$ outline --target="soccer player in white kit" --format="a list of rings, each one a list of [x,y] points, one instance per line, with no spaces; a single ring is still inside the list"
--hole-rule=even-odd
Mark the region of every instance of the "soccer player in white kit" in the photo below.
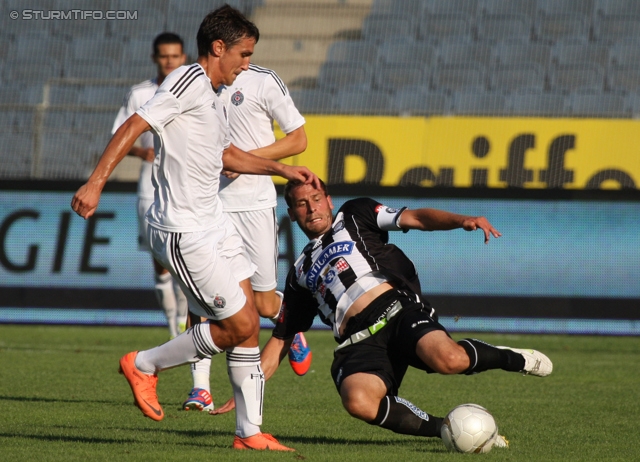
[[[277,175],[306,184],[320,185],[318,178],[305,167],[293,167],[249,154],[230,144],[228,133],[227,110],[216,89],[233,83],[238,74],[247,69],[259,33],[257,27],[236,10],[226,5],[206,15],[197,33],[198,57],[196,64],[181,67],[167,77],[154,96],[122,125],[109,143],[89,179],[76,193],[71,204],[74,211],[86,219],[94,214],[107,178],[143,132],[152,129],[156,136],[153,175],[155,201],[147,213],[149,241],[155,258],[178,279],[189,301],[189,310],[209,320],[192,327],[178,337],[150,350],[130,352],[120,359],[120,370],[130,384],[136,404],[146,416],[159,422],[165,416],[156,393],[157,372],[226,351],[228,371],[236,402],[236,428],[233,448],[291,451],[270,435],[261,433],[264,376],[261,369],[258,343],[259,321],[249,280],[254,268],[234,227],[222,214],[222,205],[217,193],[222,169],[248,174]]]
[[[114,122],[112,134],[133,114],[145,103],[153,97],[159,86],[172,71],[185,64],[186,58],[183,49],[183,40],[174,33],[164,32],[156,37],[153,42],[153,53],[151,57],[157,68],[157,76],[153,78],[132,86],[125,98]],[[139,246],[140,250],[150,251],[146,236],[147,224],[145,218],[146,212],[154,201],[154,188],[152,182],[152,166],[155,155],[154,148],[153,133],[149,131],[142,134],[138,140],[140,146],[133,146],[128,154],[138,157],[142,160],[137,191],[138,198],[137,205],[137,210],[139,229]],[[155,293],[159,303],[165,314],[170,332],[170,338],[174,338],[181,332],[185,330],[188,309],[187,300],[179,286],[178,282],[174,280],[168,270],[164,269],[154,258],[153,262],[155,278]]]
[[[278,160],[301,153],[306,149],[307,141],[304,129],[305,119],[297,110],[286,86],[273,70],[250,64],[248,70],[241,73],[232,84],[225,89],[225,100],[228,100],[230,133],[232,143],[241,149],[262,157]],[[262,317],[277,321],[281,305],[281,298],[276,291],[278,250],[276,209],[277,195],[272,179],[268,176],[227,174],[221,177],[219,195],[222,201],[225,215],[232,221],[242,238],[251,260],[258,267],[250,279],[258,312]],[[209,377],[211,358],[192,364],[193,388],[188,398],[182,405],[185,410],[213,411]],[[304,375],[308,370],[313,356],[301,332],[294,338],[289,354],[290,364],[297,375]],[[286,135],[277,141],[272,127],[275,120]]]

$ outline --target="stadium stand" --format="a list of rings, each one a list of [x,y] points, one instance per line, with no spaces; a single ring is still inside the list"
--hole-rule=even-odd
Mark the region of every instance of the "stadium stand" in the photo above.
[[[185,49],[192,60],[196,55],[195,32],[205,13],[227,2],[251,15],[262,31],[253,62],[276,70],[290,89],[303,114],[313,114],[530,116],[537,117],[639,117],[640,107],[640,0],[402,0],[381,0],[153,0],[95,0],[91,9],[138,11],[136,21],[13,21],[6,15],[0,18],[0,37],[6,45],[0,49],[0,178],[28,177],[36,173],[57,178],[75,178],[87,171],[109,134],[113,117],[129,86],[153,75],[155,69],[149,59],[151,39],[162,30],[173,30],[185,38]],[[40,0],[37,7],[43,10],[67,10],[79,7],[77,0]],[[61,165],[69,165],[68,174],[54,167],[46,156],[61,156]],[[20,0],[3,0],[6,10],[25,8]],[[74,166],[69,160],[69,152],[78,157]],[[19,153],[7,161],[9,150]],[[66,154],[62,144],[69,143]],[[29,156],[39,159],[36,165]]]

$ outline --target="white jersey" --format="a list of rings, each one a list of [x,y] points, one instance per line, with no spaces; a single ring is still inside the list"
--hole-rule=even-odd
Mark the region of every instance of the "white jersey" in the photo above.
[[[213,89],[211,81],[198,63],[187,66],[182,66],[167,76],[153,98],[145,104],[136,112],[150,124],[157,137],[152,179],[155,189],[154,203],[147,213],[146,219],[151,226],[167,232],[194,232],[206,230],[218,226],[222,216],[222,205],[218,196],[218,192],[223,150],[230,146],[228,129],[227,110],[223,102]]]
[[[251,64],[249,69],[239,74],[234,83],[225,90],[229,103],[229,123],[232,143],[242,150],[249,151],[272,144],[276,141],[273,131],[273,120],[277,122],[284,133],[289,133],[304,125],[305,120],[296,108],[285,85],[274,71]],[[220,182],[220,197],[223,202],[225,211],[236,211],[259,210],[277,206],[277,197],[274,185],[270,176],[244,174],[231,181],[223,176]]]
[[[157,79],[153,78],[132,86],[125,98],[121,107],[116,117],[112,130],[112,134],[132,115],[145,103],[151,99],[158,88]],[[141,166],[140,174],[138,182],[138,197],[146,199],[153,199],[154,195],[154,188],[151,180],[152,172],[152,162],[143,160]],[[139,138],[140,146],[145,149],[154,147],[153,132],[145,132]]]

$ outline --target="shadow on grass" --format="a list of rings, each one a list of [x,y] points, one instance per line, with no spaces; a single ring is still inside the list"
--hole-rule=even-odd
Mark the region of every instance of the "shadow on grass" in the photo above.
[[[87,403],[110,404],[126,404],[121,401],[113,400],[112,401],[89,399],[66,399],[56,398],[36,397],[16,396],[12,396],[0,395],[0,401],[34,402],[35,403]]]

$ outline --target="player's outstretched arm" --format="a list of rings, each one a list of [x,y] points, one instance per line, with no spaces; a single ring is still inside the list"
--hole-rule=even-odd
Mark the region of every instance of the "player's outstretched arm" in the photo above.
[[[232,144],[223,152],[223,166],[224,170],[238,173],[242,173],[264,175],[277,175],[289,180],[306,184],[312,184],[315,188],[320,189],[320,185],[318,177],[306,167],[290,166],[268,159],[263,158],[253,155],[242,150]]]
[[[251,154],[261,157],[273,160],[279,160],[302,153],[307,148],[307,140],[306,133],[303,126],[302,126],[288,133],[282,138],[267,146],[256,149],[250,151]]]
[[[488,243],[491,236],[497,238],[503,235],[484,217],[475,217],[456,214],[450,212],[434,209],[424,208],[413,210],[406,210],[401,214],[399,222],[400,227],[404,229],[416,229],[425,231],[448,230],[462,228],[467,231],[474,231],[480,228],[484,233],[484,242]]]
[[[293,339],[283,340],[271,337],[262,350],[261,355],[261,365],[266,381],[274,374],[283,358],[287,355],[288,352]],[[227,413],[235,408],[235,402],[233,398],[231,398],[223,405],[209,412],[211,415],[215,415]]]
[[[86,183],[80,187],[72,199],[71,206],[76,213],[86,219],[93,215],[98,205],[101,193],[110,175],[118,164],[129,152],[134,143],[140,134],[150,129],[149,124],[142,118],[135,113],[118,129],[111,139],[101,157],[96,167]]]

